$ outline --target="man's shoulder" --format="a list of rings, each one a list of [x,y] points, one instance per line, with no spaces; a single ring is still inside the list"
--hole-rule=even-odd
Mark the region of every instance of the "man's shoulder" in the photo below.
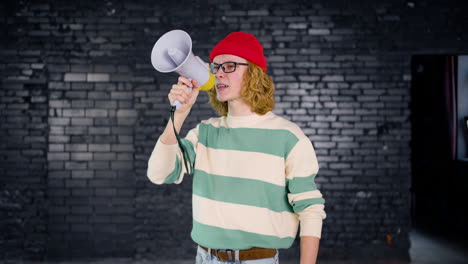
[[[274,113],[272,113],[271,122],[270,122],[272,130],[273,129],[286,130],[290,132],[299,138],[303,136],[304,134],[301,128],[295,123],[286,118],[281,116]]]
[[[213,117],[206,119],[202,120],[200,123],[200,124],[207,125],[211,125],[215,127],[219,127],[219,126],[223,121],[226,117],[225,116],[222,116],[218,117]]]

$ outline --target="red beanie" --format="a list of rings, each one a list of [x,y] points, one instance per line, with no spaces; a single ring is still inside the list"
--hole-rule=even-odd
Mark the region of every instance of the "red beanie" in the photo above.
[[[267,66],[266,59],[263,52],[263,47],[256,37],[251,34],[243,32],[233,32],[228,35],[215,46],[212,50],[209,56],[210,62],[213,62],[214,57],[221,54],[229,54],[238,56],[243,58],[259,66],[266,72]]]

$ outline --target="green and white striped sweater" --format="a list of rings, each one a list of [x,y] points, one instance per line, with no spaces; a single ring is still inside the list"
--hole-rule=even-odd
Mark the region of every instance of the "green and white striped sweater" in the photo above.
[[[188,133],[183,143],[189,150],[191,161],[195,160],[195,168],[193,182],[193,227],[191,235],[193,240],[200,245],[210,248],[221,249],[247,249],[252,247],[275,248],[289,248],[294,241],[300,222],[302,236],[321,236],[322,222],[326,215],[324,211],[324,199],[313,181],[319,169],[314,149],[310,141],[297,125],[268,111],[265,115],[253,115],[240,117],[230,116],[210,119],[203,121]],[[181,183],[185,169],[182,163],[182,154],[177,144],[167,145],[158,140],[148,163],[148,177],[155,184]]]

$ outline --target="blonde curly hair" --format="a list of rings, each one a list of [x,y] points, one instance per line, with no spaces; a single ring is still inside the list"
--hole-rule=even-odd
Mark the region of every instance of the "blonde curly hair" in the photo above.
[[[242,89],[240,95],[243,100],[250,106],[252,111],[258,114],[263,115],[272,110],[275,104],[274,99],[274,95],[275,87],[273,82],[269,75],[261,68],[255,64],[248,61],[249,66],[243,76],[242,85]],[[217,99],[216,87],[209,90],[209,102],[215,111],[221,116],[227,116],[228,110],[228,102],[222,102]]]

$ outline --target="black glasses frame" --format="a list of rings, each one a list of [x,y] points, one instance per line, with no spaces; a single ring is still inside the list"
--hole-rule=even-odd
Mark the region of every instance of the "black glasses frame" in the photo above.
[[[229,62],[220,63],[222,64],[212,63],[210,65],[210,69],[213,74],[216,74],[219,69],[221,68],[224,73],[231,73],[236,71],[237,65],[247,66],[250,64],[246,63],[235,62],[227,61]],[[230,63],[234,64],[234,67],[232,71],[227,71],[223,64],[228,64],[226,63]]]

